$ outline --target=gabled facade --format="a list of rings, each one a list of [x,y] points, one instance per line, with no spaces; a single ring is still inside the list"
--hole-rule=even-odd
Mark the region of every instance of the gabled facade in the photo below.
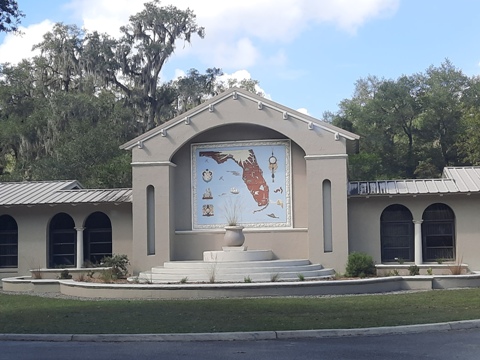
[[[238,190],[246,206],[256,205],[248,185],[261,181],[264,188],[268,186],[269,192],[268,207],[261,201],[250,211],[259,216],[247,222],[245,246],[249,249],[271,249],[279,259],[306,258],[326,266],[343,268],[348,255],[347,228],[347,154],[356,150],[358,136],[263,98],[239,89],[231,89],[209,101],[123,145],[123,149],[132,150],[133,181],[133,254],[135,271],[143,270],[170,260],[200,260],[204,250],[218,250],[222,248],[223,229],[216,223],[207,221],[201,206],[216,208],[215,216],[220,217],[221,195],[230,191],[221,191],[222,181],[235,184],[233,191]],[[230,152],[235,151],[253,151],[257,159],[258,173],[263,171],[263,179],[249,179],[251,173],[237,163]],[[281,153],[284,165],[278,172],[276,185],[270,174],[268,159],[261,160],[259,156],[271,153],[273,140]],[[208,183],[201,179],[200,172],[209,171],[212,165],[217,169],[210,186],[200,189]],[[278,204],[269,202],[281,200],[283,204],[283,224],[272,222],[282,211]],[[218,164],[211,151],[226,155],[226,161]],[[276,187],[280,178],[287,187],[282,188],[287,197],[279,198],[280,187]],[[202,195],[208,188],[213,194],[213,199],[204,200]],[[237,174],[245,180],[235,183],[232,174]],[[201,155],[210,154],[210,158]]]

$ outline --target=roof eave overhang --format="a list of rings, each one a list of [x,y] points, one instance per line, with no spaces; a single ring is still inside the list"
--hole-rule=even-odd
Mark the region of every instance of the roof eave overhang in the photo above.
[[[350,152],[358,152],[358,141],[360,137],[356,134],[347,131],[292,109],[290,109],[272,101],[238,88],[231,88],[225,92],[211,99],[191,110],[139,136],[120,146],[120,149],[130,150],[136,147],[141,147],[144,142],[159,135],[163,137],[167,135],[168,130],[182,124],[189,124],[195,116],[203,112],[213,112],[215,105],[228,99],[236,100],[239,96],[256,103],[260,110],[263,106],[278,111],[283,120],[291,120],[304,122],[308,129],[317,127],[333,134],[336,139],[344,138],[351,143],[350,148]]]

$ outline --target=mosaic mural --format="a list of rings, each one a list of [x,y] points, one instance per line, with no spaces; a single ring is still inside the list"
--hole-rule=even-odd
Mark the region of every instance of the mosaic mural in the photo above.
[[[198,144],[192,144],[192,179],[193,229],[223,228],[227,222],[226,218],[229,212],[234,211],[239,212],[239,223],[246,227],[291,227],[291,186],[290,169],[291,154],[290,143],[287,139],[273,141],[242,141],[218,143]]]

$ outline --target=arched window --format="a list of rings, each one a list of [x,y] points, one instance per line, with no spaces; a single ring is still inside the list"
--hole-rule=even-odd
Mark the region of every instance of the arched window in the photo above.
[[[455,216],[453,210],[447,205],[440,203],[436,203],[429,206],[423,213],[422,233],[423,239],[423,261],[427,262],[431,261],[446,260],[455,260]]]
[[[112,256],[112,231],[111,222],[108,216],[101,212],[95,212],[90,214],[85,223],[84,242],[84,258],[93,264],[98,264],[105,256]]]
[[[402,205],[395,204],[389,206],[382,212],[381,219],[381,254],[382,262],[392,262],[401,259],[405,261],[414,261],[414,236],[413,217],[409,209]]]
[[[76,254],[76,233],[74,220],[66,213],[59,213],[52,218],[49,227],[49,268],[67,267],[71,267],[75,266]]]
[[[0,268],[14,268],[18,267],[18,227],[16,222],[12,216],[6,215],[2,215],[0,218]]]

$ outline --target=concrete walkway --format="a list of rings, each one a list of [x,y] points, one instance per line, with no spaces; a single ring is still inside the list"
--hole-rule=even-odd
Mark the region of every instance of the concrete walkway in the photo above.
[[[347,329],[303,330],[285,331],[238,332],[206,333],[161,334],[0,334],[0,341],[35,341],[58,342],[153,342],[176,341],[180,342],[191,341],[243,341],[276,340],[324,338],[342,337],[405,334],[462,330],[480,328],[480,320],[465,320],[452,322],[429,324],[369,328]]]

